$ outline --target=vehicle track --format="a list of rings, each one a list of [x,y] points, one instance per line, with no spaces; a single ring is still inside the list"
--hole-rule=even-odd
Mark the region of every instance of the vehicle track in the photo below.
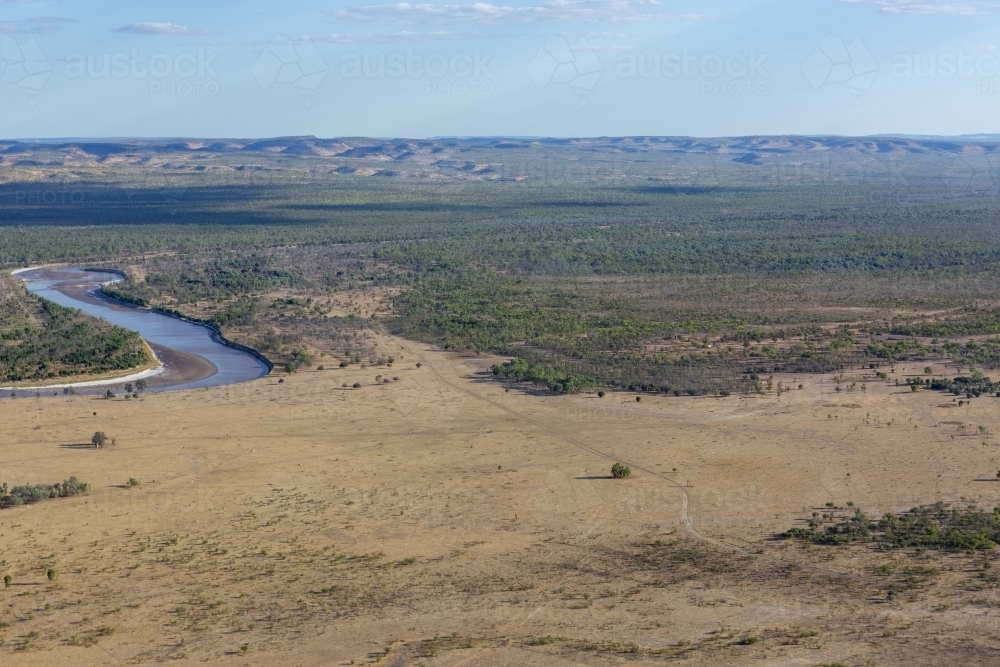
[[[690,515],[690,497],[685,487],[675,480],[644,465],[619,458],[553,430],[544,424],[499,402],[475,392],[446,378],[436,367],[400,340],[402,347],[418,358],[434,375],[439,381],[454,389],[478,400],[486,403],[530,425],[551,436],[608,461],[622,463],[636,470],[647,474],[669,483],[681,493],[680,520],[685,532],[694,538],[709,544],[778,565],[800,568],[814,573],[841,579],[845,578],[866,583],[879,581],[874,578],[850,573],[835,571],[768,556],[703,534],[694,527]]]

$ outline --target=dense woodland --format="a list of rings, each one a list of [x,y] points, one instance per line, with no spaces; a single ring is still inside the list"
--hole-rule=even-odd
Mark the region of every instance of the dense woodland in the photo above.
[[[0,145],[0,261],[12,267],[48,259],[98,263],[129,269],[129,279],[112,290],[117,298],[193,313],[291,360],[311,340],[327,340],[347,362],[378,356],[362,334],[373,325],[452,349],[504,354],[519,359],[496,374],[566,392],[600,385],[683,394],[755,391],[774,372],[819,372],[942,356],[992,369],[1000,362],[1000,225],[1000,197],[993,171],[997,145],[904,139],[768,138],[710,140],[639,138],[576,141],[450,140],[419,142],[292,138],[268,142]],[[388,308],[371,321],[323,318],[330,294],[383,289]]]
[[[16,382],[46,380],[88,373],[100,373],[132,368],[152,361],[138,334],[86,315],[77,310],[65,308],[29,294],[19,280],[5,273],[0,275],[0,382]]]

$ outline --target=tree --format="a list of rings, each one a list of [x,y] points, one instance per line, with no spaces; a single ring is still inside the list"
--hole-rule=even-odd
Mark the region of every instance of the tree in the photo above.
[[[47,577],[50,582],[55,580],[57,576],[57,573],[55,569],[51,568],[49,568],[46,573]]]
[[[135,389],[139,392],[143,392],[147,389],[148,385],[147,381],[144,379],[139,379],[135,384]]]
[[[12,584],[12,576],[8,574],[9,575],[5,575],[3,579],[5,588],[9,588]]]
[[[598,390],[597,395],[599,398],[603,398],[605,396],[605,392],[603,391],[599,391]]]
[[[108,439],[105,433],[101,431],[96,431],[92,437],[91,442],[96,448],[102,447],[108,440]]]
[[[629,467],[619,462],[617,462],[612,465],[611,471],[612,477],[620,479],[629,477],[632,471]]]

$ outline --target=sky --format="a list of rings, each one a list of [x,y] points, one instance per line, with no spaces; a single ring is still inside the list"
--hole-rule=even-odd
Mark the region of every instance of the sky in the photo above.
[[[952,135],[1000,132],[1000,2],[969,0],[543,0],[412,3],[353,0],[278,2],[274,0],[195,1],[0,0],[0,138],[130,137],[248,138],[298,135],[426,138],[436,136],[542,136],[565,137],[648,135],[723,136],[798,134],[889,134]]]

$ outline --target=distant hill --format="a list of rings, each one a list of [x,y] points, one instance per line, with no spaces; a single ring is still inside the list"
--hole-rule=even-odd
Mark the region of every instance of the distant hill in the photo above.
[[[901,178],[911,183],[933,177],[946,179],[946,189],[995,188],[1000,152],[1000,135],[972,135],[965,137],[885,136],[869,137],[817,136],[760,136],[713,138],[638,136],[567,139],[519,137],[443,137],[419,140],[353,137],[321,138],[313,136],[278,137],[267,139],[77,139],[61,141],[0,141],[0,185],[49,179],[99,180],[131,173],[154,179],[210,172],[303,172],[355,178],[368,177],[446,181],[578,181],[641,178],[687,185],[711,186],[726,183],[882,181],[897,184]]]

